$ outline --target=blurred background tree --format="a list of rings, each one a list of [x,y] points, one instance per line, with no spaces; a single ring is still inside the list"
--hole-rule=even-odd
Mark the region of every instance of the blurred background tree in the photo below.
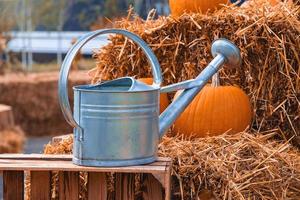
[[[66,6],[65,21],[63,29],[67,31],[89,30],[89,27],[97,18],[103,11],[105,1],[103,0],[71,0],[70,2],[69,0]]]
[[[32,21],[35,30],[51,31],[56,30],[60,23],[61,18],[65,13],[65,9],[67,4],[67,0],[25,0],[23,1],[28,1],[27,4],[33,4],[28,6],[32,6],[32,12],[31,12],[33,23]]]
[[[104,18],[108,18],[112,20],[125,16],[130,5],[134,6],[136,12],[145,18],[149,10],[153,8],[159,8],[159,14],[166,13],[164,5],[167,5],[168,0],[0,0],[0,9],[1,13],[0,16],[1,22],[0,29],[4,30],[3,23],[10,28],[12,27],[16,30],[24,30],[53,31],[60,29],[67,31],[72,31],[89,30],[90,26],[96,21],[103,20]]]
[[[15,14],[15,10],[17,3],[17,1],[6,0],[2,0],[1,2],[0,0],[0,33],[5,32],[10,30],[14,27],[16,26],[17,18],[17,17]]]

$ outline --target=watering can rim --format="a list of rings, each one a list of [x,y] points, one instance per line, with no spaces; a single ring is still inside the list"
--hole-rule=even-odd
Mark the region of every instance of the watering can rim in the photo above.
[[[155,88],[154,90],[159,90],[160,86],[162,82],[162,75],[159,62],[151,48],[147,44],[144,40],[135,34],[126,30],[120,29],[102,29],[100,30],[94,31],[84,35],[74,44],[67,54],[61,67],[59,79],[58,84],[59,103],[66,121],[73,127],[83,131],[78,122],[74,118],[72,110],[70,104],[68,96],[68,81],[69,73],[73,60],[76,56],[78,52],[86,43],[100,35],[107,34],[119,34],[124,36],[128,38],[137,44],[141,50],[145,53],[151,67],[153,76],[153,80]],[[125,94],[124,92],[121,94]]]
[[[130,39],[140,47],[146,55],[149,61],[149,63],[152,69],[153,79],[154,84],[152,85],[153,89],[146,90],[116,91],[100,91],[84,89],[83,90],[100,93],[112,93],[125,94],[142,93],[154,91],[176,91],[183,88],[184,92],[175,101],[171,103],[163,113],[159,115],[159,135],[161,139],[165,132],[170,126],[179,116],[203,87],[206,83],[219,69],[224,63],[232,65],[240,64],[241,60],[240,51],[237,46],[228,40],[222,39],[215,40],[212,46],[212,53],[215,58],[211,61],[205,69],[195,78],[197,79],[171,85],[162,89],[160,86],[163,80],[159,62],[157,58],[152,50],[143,39],[131,32],[120,29],[105,29],[92,32],[83,36],[79,40],[71,49],[66,56],[66,57],[61,67],[58,92],[59,90],[59,100],[60,106],[66,119],[69,124],[81,131],[83,131],[79,124],[76,121],[73,116],[68,97],[68,77],[72,62],[78,52],[82,46],[92,39],[102,34],[120,34]],[[77,86],[73,88],[76,90],[82,90]]]
[[[117,79],[105,81],[97,84],[93,84],[77,85],[73,87],[73,90],[76,91],[84,92],[97,93],[118,93],[116,94],[122,93],[120,94],[129,93],[143,93],[148,92],[159,91],[160,89],[160,87],[154,84],[152,85],[148,85],[144,83],[139,81],[132,77],[122,77]],[[125,81],[123,80],[128,80],[132,83],[129,85],[128,86],[128,90],[102,90],[98,89],[98,90],[95,88],[107,85],[110,83],[114,83],[120,81]],[[140,89],[135,87],[140,85],[141,85],[141,83],[144,88]]]
[[[160,91],[160,88],[155,88],[147,90],[139,91],[122,91],[106,90],[94,90],[86,88],[87,89],[81,88],[78,87],[91,86],[93,85],[76,85],[78,86],[74,86],[73,89],[75,91],[85,92],[98,93],[123,93],[121,94],[128,93],[143,93],[147,92]]]

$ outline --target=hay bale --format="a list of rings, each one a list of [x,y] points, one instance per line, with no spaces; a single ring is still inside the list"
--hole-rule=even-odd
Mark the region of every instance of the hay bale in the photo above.
[[[14,120],[13,112],[11,107],[6,105],[0,104],[0,138],[1,136],[0,145],[0,153],[19,153],[23,151],[23,149],[25,141],[25,137],[24,133],[21,128],[15,125]]]
[[[299,199],[300,195],[300,152],[294,148],[287,142],[280,142],[270,139],[275,134],[273,131],[262,134],[256,134],[242,133],[235,135],[224,135],[208,138],[192,139],[182,138],[182,136],[170,137],[164,137],[159,147],[159,156],[172,157],[173,161],[172,173],[174,181],[173,190],[173,199],[195,199],[206,194],[213,195],[215,199],[295,199]],[[57,143],[46,145],[44,153],[49,154],[72,154],[73,136],[70,136]],[[86,180],[82,176],[82,191],[86,191]]]
[[[1,136],[0,145],[0,153],[21,153],[23,150],[25,142],[25,135],[23,131],[22,131],[20,127],[11,127],[9,128],[4,130],[0,130],[0,138]]]
[[[44,154],[72,154],[73,144],[73,135],[66,135],[68,136],[61,137],[60,141],[51,142],[46,145],[45,144],[44,150]]]
[[[177,19],[170,17],[161,17],[153,19],[154,14],[150,13],[149,18],[145,21],[133,15],[116,23],[115,27],[128,30],[137,34],[149,44],[158,58],[163,72],[164,84],[174,83],[196,77],[212,58],[210,48],[213,40],[222,37],[228,38],[238,45],[241,50],[243,61],[242,67],[235,70],[222,69],[221,74],[221,82],[225,84],[238,85],[250,96],[254,110],[253,123],[251,128],[255,131],[264,131],[276,128],[279,136],[287,140],[292,137],[296,138],[300,131],[300,36],[300,10],[298,5],[293,4],[281,3],[274,7],[265,2],[258,6],[234,7],[227,7],[208,15],[197,14],[183,15]],[[111,43],[95,53],[97,65],[90,73],[93,78],[93,82],[120,77],[125,75],[143,77],[151,75],[151,70],[146,58],[141,51],[135,44],[120,35],[110,36]]]
[[[16,123],[20,125],[25,132],[29,135],[39,136],[48,135],[54,135],[72,131],[71,127],[66,122],[63,117],[58,100],[58,80],[59,72],[46,72],[44,73],[16,74],[8,74],[4,76],[0,76],[0,89],[1,93],[0,98],[0,102],[13,107],[13,111]],[[82,84],[89,82],[89,77],[87,76],[85,71],[79,71],[70,73],[69,89],[70,101],[73,102],[73,95],[72,86]]]
[[[173,158],[173,174],[177,179],[177,183],[175,186],[175,199],[197,199],[202,190],[207,190],[212,191],[216,199],[299,199],[300,195],[300,152],[294,148],[287,142],[280,143],[273,140],[267,140],[276,133],[272,132],[254,135],[247,133],[242,133],[235,135],[225,135],[216,137],[187,140],[179,136],[174,138],[165,138],[160,145],[159,155]]]
[[[12,109],[11,107],[6,105],[0,104],[0,130],[5,130],[3,129],[9,128],[14,126],[14,119]]]

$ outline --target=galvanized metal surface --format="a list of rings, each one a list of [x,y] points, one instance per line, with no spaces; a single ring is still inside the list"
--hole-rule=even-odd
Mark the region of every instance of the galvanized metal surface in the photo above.
[[[162,89],[166,91],[171,91],[176,90],[180,88],[186,88],[179,96],[176,100],[174,100],[170,106],[161,114],[159,122],[159,129],[160,137],[162,137],[167,130],[174,122],[179,116],[186,108],[205,85],[220,68],[223,64],[227,64],[231,67],[239,67],[241,63],[241,57],[239,49],[232,43],[226,39],[219,39],[213,42],[211,51],[213,56],[215,57],[203,71],[195,79],[193,84],[189,83],[188,84],[184,83],[180,83],[172,85],[168,87]]]
[[[68,79],[69,73],[73,60],[77,54],[80,49],[87,43],[98,36],[106,34],[120,34],[125,36],[129,38],[138,44],[145,53],[151,65],[154,78],[153,79],[154,82],[153,87],[159,87],[162,82],[162,77],[159,63],[157,59],[151,49],[143,40],[134,34],[130,32],[124,30],[116,29],[106,29],[104,30],[100,30],[89,33],[81,37],[78,41],[70,50],[66,56],[61,68],[60,74],[59,85],[59,100],[61,108],[65,117],[69,124],[75,127],[79,127],[78,123],[74,120],[70,106],[68,98],[67,87],[68,89]]]
[[[123,166],[145,164],[153,162],[157,157],[157,148],[159,140],[180,114],[188,105],[203,87],[206,83],[219,69],[225,63],[237,66],[240,62],[240,56],[238,48],[227,40],[223,39],[215,41],[212,47],[212,54],[216,57],[201,73],[196,79],[161,88],[160,87],[162,80],[161,72],[159,64],[151,49],[137,36],[127,31],[114,29],[93,32],[81,38],[68,54],[62,66],[59,84],[59,98],[61,107],[66,119],[74,128],[75,137],[73,155],[73,161],[75,164],[88,166]],[[96,85],[86,85],[74,87],[74,118],[68,101],[67,84],[68,74],[73,59],[79,49],[90,40],[98,35],[112,33],[121,34],[131,39],[141,47],[149,59],[154,77],[154,84],[149,86],[130,77],[121,78]],[[159,116],[159,102],[160,92],[167,92],[179,90],[184,89],[181,95]]]
[[[75,120],[79,122],[83,130],[82,133],[79,128],[75,128],[75,135],[74,162],[79,165],[98,166],[122,166],[148,163],[153,162],[156,158],[156,150],[159,138],[158,131],[158,119],[159,111],[158,106],[159,90],[154,90],[146,92],[128,92],[124,93],[120,92],[103,93],[101,92],[87,91],[83,92],[76,88],[75,91],[75,102],[74,104]]]
[[[145,42],[137,36],[127,31],[115,29],[92,32],[82,37],[69,52],[62,66],[59,84],[59,96],[61,107],[66,119],[74,128],[75,137],[73,155],[73,161],[75,164],[89,166],[122,166],[143,164],[150,163],[156,160],[157,156],[157,147],[159,139],[159,116],[159,91],[162,78],[159,64],[151,49],[147,46]],[[121,34],[131,39],[138,44],[145,53],[150,62],[154,78],[154,83],[151,87],[136,81],[132,78],[123,78],[94,86],[88,85],[74,87],[74,119],[71,111],[68,99],[67,86],[67,80],[70,66],[74,57],[81,47],[93,38],[99,35],[111,33]]]

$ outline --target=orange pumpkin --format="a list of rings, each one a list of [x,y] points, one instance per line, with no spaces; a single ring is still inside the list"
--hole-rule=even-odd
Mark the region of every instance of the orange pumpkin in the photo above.
[[[204,13],[208,11],[209,10],[217,9],[219,8],[224,4],[228,3],[228,0],[169,0],[170,10],[171,8],[171,14],[174,16],[179,16],[186,12],[200,12]]]
[[[206,85],[176,121],[174,126],[176,131],[187,136],[194,135],[198,137],[213,136],[222,134],[226,132],[233,134],[243,131],[250,125],[252,113],[249,98],[240,88],[233,86],[219,86],[219,78],[216,74],[213,79],[213,83],[210,85]],[[180,91],[176,93],[175,98],[180,95]]]
[[[161,113],[168,107],[169,103],[169,101],[168,97],[166,93],[162,93],[160,96],[160,113]],[[142,78],[137,80],[140,81],[146,84],[151,85],[153,84],[153,79],[151,78]]]

